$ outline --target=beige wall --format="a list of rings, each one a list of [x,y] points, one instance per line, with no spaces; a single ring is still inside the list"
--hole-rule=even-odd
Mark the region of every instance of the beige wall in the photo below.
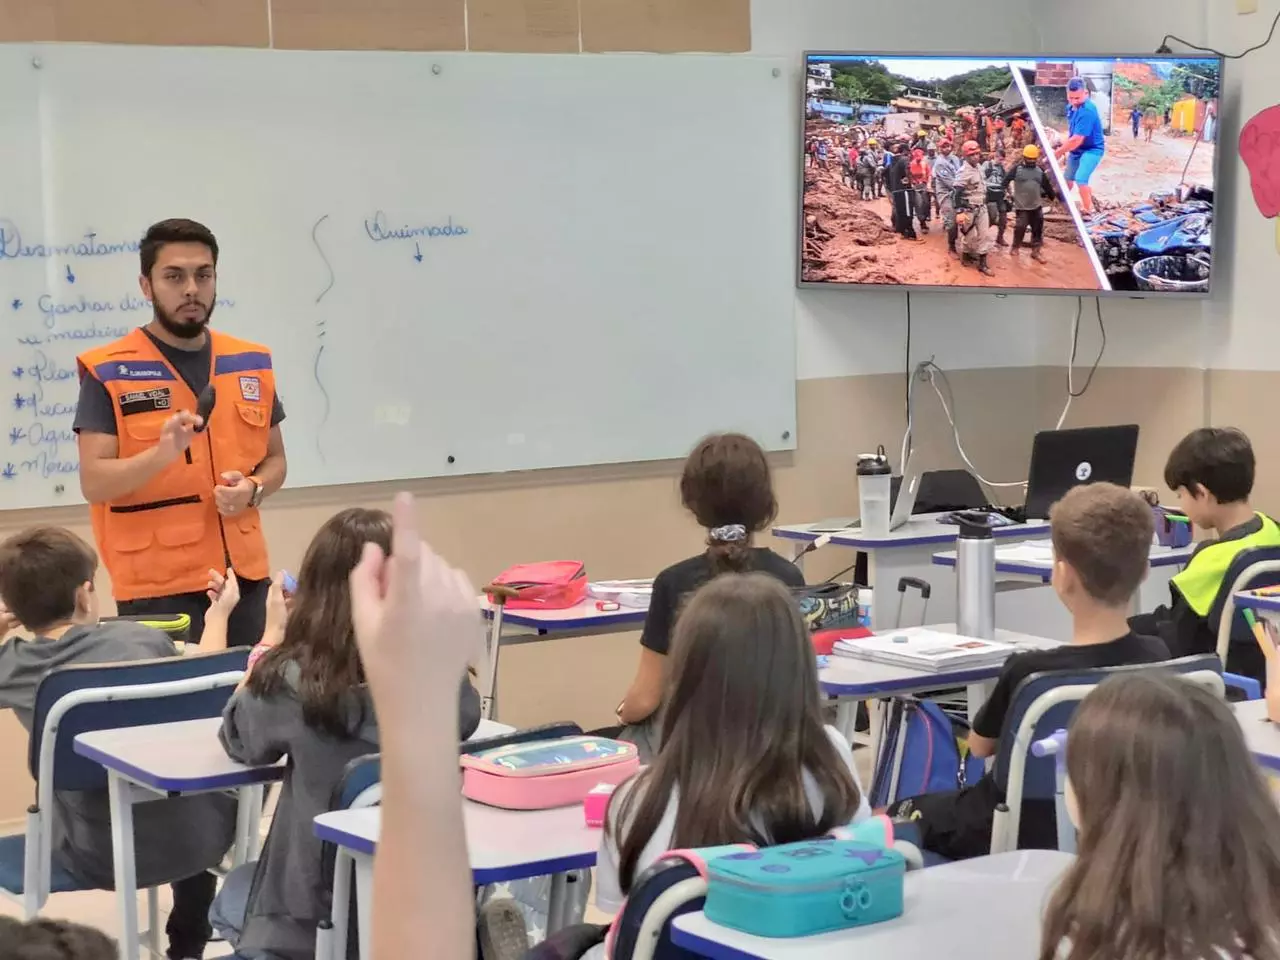
[[[583,559],[594,578],[645,576],[699,549],[701,533],[680,508],[676,483],[680,464],[672,462],[415,483],[423,529],[434,545],[481,582],[517,561],[558,558]],[[854,458],[879,443],[896,452],[905,424],[902,373],[798,381],[798,450],[774,458],[782,523],[857,513]],[[629,678],[636,656],[635,634],[514,646],[503,651],[500,691],[502,719],[523,725],[565,718],[593,726],[607,722]],[[958,423],[967,453],[991,481],[1024,480],[1034,431],[1053,426],[1062,406],[1065,370],[1027,367],[952,371]],[[1136,481],[1158,485],[1166,451],[1184,432],[1203,421],[1208,382],[1202,370],[1103,367],[1085,397],[1074,402],[1069,424],[1139,422],[1143,427]],[[265,508],[265,522],[274,565],[295,568],[315,528],[337,509],[353,505],[385,505],[398,485],[366,485],[281,492]],[[1263,462],[1274,462],[1277,444],[1264,429],[1265,407],[1253,402],[1280,374],[1217,373],[1212,376],[1215,421],[1229,419],[1256,433]],[[9,714],[0,714],[0,821],[18,818],[31,796],[26,770],[25,736]],[[920,470],[961,465],[933,390],[917,390],[917,462]],[[0,537],[35,522],[57,522],[90,537],[85,508],[0,513]],[[829,575],[852,560],[848,552],[832,549],[811,558],[810,578]],[[1263,481],[1264,498],[1280,493],[1277,481]]]
[[[593,577],[645,576],[700,549],[701,533],[680,508],[676,484],[680,463],[668,463],[410,483],[419,497],[422,527],[433,544],[481,582],[515,562],[556,558],[583,559]],[[879,443],[895,450],[905,425],[902,374],[799,381],[798,386],[798,449],[774,459],[783,522],[856,513],[855,457]],[[607,722],[627,682],[636,657],[634,635],[538,643],[508,648],[503,654],[500,691],[502,718],[520,725],[571,718],[592,726]],[[951,375],[966,449],[992,480],[1023,478],[1030,438],[1039,421],[1035,401],[1041,371],[1029,368],[959,371]],[[295,568],[314,530],[336,509],[353,505],[385,505],[395,490],[391,484],[281,491],[265,508],[265,523],[274,565]],[[26,737],[9,714],[0,714],[0,820],[16,819],[30,800],[30,784],[24,773]],[[958,465],[947,427],[931,391],[921,391],[917,444],[920,468]],[[47,511],[12,511],[0,515],[0,537],[37,522],[59,522],[90,538],[85,507]],[[812,558],[811,575],[831,574],[852,559],[839,550]],[[110,595],[104,574],[100,589]]]

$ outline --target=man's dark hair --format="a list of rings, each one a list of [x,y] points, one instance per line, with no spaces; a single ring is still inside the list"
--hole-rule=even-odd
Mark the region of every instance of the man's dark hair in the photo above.
[[[77,589],[85,583],[94,581],[98,560],[96,553],[86,542],[66,529],[57,527],[38,527],[16,534],[0,544],[0,598],[23,627],[34,632],[67,620],[75,614]]]
[[[37,918],[25,923],[12,918],[0,917],[0,960],[118,960],[119,955],[116,943],[97,929],[61,920]]]
[[[1252,492],[1255,476],[1255,457],[1249,438],[1237,428],[1223,427],[1204,427],[1193,431],[1178,443],[1169,456],[1164,473],[1165,482],[1172,491],[1182,487],[1195,494],[1197,486],[1207,490],[1221,503],[1245,502]]]
[[[197,221],[181,218],[162,220],[148,228],[140,244],[140,262],[142,275],[149,277],[154,266],[160,249],[167,244],[176,243],[200,243],[210,248],[215,266],[218,260],[219,248],[215,236],[207,227]]]

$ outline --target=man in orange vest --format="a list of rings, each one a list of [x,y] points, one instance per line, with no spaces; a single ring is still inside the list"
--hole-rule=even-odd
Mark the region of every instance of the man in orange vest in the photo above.
[[[78,435],[81,489],[90,506],[95,537],[121,614],[186,613],[192,618],[191,639],[202,634],[210,571],[235,570],[242,596],[229,623],[229,645],[254,645],[262,634],[270,572],[259,512],[262,501],[281,487],[286,476],[286,457],[279,424],[284,417],[267,348],[208,328],[216,299],[217,240],[204,225],[175,218],[152,225],[140,243],[141,290],[154,306],[152,322],[107,345],[87,351],[78,358],[81,387],[74,427]],[[206,421],[196,411],[214,400]]]

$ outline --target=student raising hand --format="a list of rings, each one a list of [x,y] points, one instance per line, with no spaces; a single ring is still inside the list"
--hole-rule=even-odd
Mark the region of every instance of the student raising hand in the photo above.
[[[434,957],[451,960],[473,957],[475,942],[474,907],[459,788],[456,732],[457,679],[479,648],[483,628],[476,593],[465,574],[451,567],[420,540],[416,529],[413,497],[401,493],[394,504],[392,547],[389,557],[375,544],[366,544],[362,559],[350,577],[352,612],[356,638],[378,715],[382,752],[382,843],[374,865],[373,960],[396,960],[421,954],[422,930],[431,930]]]
[[[381,717],[403,712],[412,715],[437,691],[443,701],[456,687],[457,679],[480,650],[484,627],[475,590],[465,573],[452,567],[422,542],[417,533],[412,495],[398,495],[393,510],[394,533],[390,557],[374,544],[367,544],[360,563],[351,575],[352,607],[356,638]]]
[[[229,567],[226,571],[225,575],[214,569],[209,570],[207,594],[210,604],[205,616],[204,630],[198,640],[201,652],[211,652],[225,650],[227,646],[228,628],[230,618],[240,599],[240,590],[238,580],[233,570]]]

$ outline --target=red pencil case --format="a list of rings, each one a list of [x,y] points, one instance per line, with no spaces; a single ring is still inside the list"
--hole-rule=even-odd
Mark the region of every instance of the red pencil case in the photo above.
[[[506,607],[511,610],[530,609],[567,609],[585,600],[588,583],[584,564],[579,561],[549,561],[513,566],[501,574],[491,582],[517,592],[517,596],[506,601]]]

